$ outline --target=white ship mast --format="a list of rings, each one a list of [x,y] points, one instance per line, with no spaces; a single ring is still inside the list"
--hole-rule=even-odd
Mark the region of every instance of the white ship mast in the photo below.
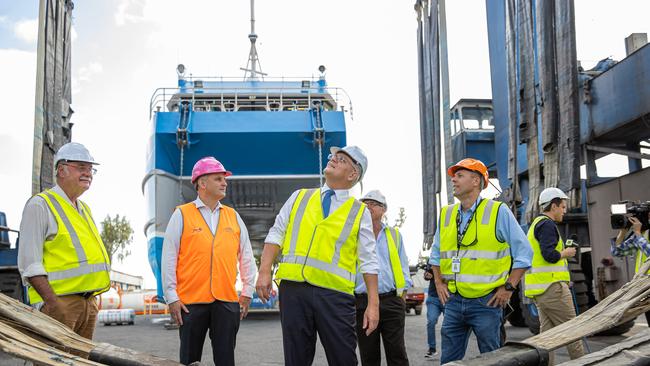
[[[254,0],[251,0],[251,31],[248,37],[251,43],[247,64],[245,68],[239,68],[245,72],[244,77],[245,81],[254,81],[258,80],[258,74],[262,79],[268,74],[261,72],[261,66],[257,52],[255,43],[256,45],[257,36],[255,32],[254,4]]]

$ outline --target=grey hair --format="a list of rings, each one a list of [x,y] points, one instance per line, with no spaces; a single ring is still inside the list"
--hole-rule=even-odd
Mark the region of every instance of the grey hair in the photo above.
[[[198,192],[199,188],[199,180],[200,180],[206,176],[207,175],[203,175],[199,177],[195,180],[194,185],[196,191]]]
[[[484,178],[482,174],[476,171],[470,171],[476,174],[479,178],[480,183],[480,187],[481,191],[486,188],[485,185]]]

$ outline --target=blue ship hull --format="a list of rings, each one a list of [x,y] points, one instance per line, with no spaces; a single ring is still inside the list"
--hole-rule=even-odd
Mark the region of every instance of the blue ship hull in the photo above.
[[[151,129],[147,154],[147,173],[143,181],[143,189],[147,202],[147,223],[144,230],[147,237],[149,262],[156,278],[159,299],[164,299],[161,277],[161,260],[164,235],[168,221],[176,206],[196,199],[196,193],[190,182],[191,171],[196,161],[205,156],[215,156],[234,174],[229,179],[228,193],[223,203],[235,208],[246,224],[256,257],[261,254],[264,239],[282,205],[293,191],[302,188],[319,186],[321,169],[326,165],[330,146],[346,146],[345,111],[339,110],[337,101],[329,92],[323,79],[313,82],[266,82],[262,81],[240,82],[209,82],[180,79],[178,88],[170,90],[159,89],[152,98]]]

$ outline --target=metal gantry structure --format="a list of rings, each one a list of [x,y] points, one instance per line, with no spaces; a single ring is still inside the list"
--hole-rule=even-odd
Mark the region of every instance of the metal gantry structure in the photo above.
[[[573,1],[553,0],[548,1],[520,0],[486,1],[492,100],[461,100],[450,110],[443,91],[447,89],[446,61],[442,55],[447,46],[444,30],[444,0],[417,0],[416,5],[418,20],[418,51],[420,71],[420,116],[423,170],[424,224],[424,249],[428,249],[435,229],[440,205],[447,204],[440,194],[443,187],[440,174],[447,165],[466,157],[481,159],[488,167],[491,178],[497,179],[502,191],[497,199],[508,204],[525,230],[539,212],[537,197],[545,187],[557,187],[568,193],[570,209],[561,228],[562,237],[577,235],[583,252],[570,269],[581,284],[577,300],[584,307],[606,296],[631,278],[635,265],[627,259],[613,258],[610,265],[601,265],[601,260],[609,257],[609,238],[616,234],[609,224],[610,204],[623,200],[650,200],[647,184],[650,179],[650,170],[641,162],[649,159],[650,117],[650,47],[644,34],[634,34],[625,39],[628,56],[619,62],[606,58],[591,70],[582,70],[576,56],[575,10]],[[618,177],[608,177],[598,171],[596,161],[610,153],[627,156],[629,173]],[[440,153],[444,146],[444,162]]]
[[[72,44],[71,33],[74,4],[72,0],[39,0],[39,12],[34,125],[33,159],[31,193],[36,194],[55,185],[53,159],[56,151],[71,139],[72,125],[71,119],[73,112],[71,105],[71,48]],[[9,240],[8,232],[18,232],[7,227],[5,214],[0,211],[0,292],[20,300],[24,300],[24,292],[17,265],[18,239],[13,247]]]

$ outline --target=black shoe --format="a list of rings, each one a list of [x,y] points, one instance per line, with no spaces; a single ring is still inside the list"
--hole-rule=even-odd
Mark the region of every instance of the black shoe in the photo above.
[[[437,354],[436,349],[432,349],[430,348],[427,352],[424,357],[426,359],[433,359],[438,353]]]

